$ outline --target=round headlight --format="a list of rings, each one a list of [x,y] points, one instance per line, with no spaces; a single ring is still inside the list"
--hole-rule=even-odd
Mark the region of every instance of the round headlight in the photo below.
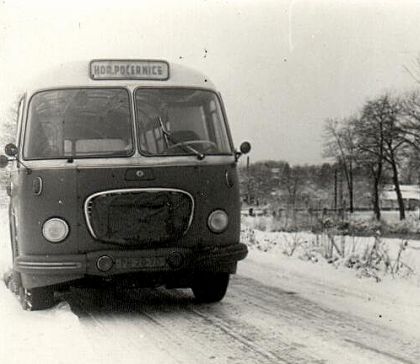
[[[67,223],[63,220],[59,218],[52,218],[48,220],[43,224],[42,232],[43,236],[49,241],[53,243],[57,243],[63,241],[67,236],[69,232],[69,227]]]
[[[216,233],[220,233],[224,231],[227,228],[228,224],[228,216],[225,211],[221,210],[215,210],[209,215],[208,220],[208,225],[211,231],[212,231]]]

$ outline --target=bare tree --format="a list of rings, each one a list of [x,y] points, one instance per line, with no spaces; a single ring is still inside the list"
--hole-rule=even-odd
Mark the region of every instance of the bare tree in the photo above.
[[[290,167],[288,163],[286,163],[283,168],[280,179],[280,185],[287,191],[288,197],[288,203],[291,208],[294,209],[299,195],[301,191],[304,186],[305,182],[304,170],[298,166]]]
[[[362,167],[365,168],[370,178],[372,185],[372,203],[375,216],[377,220],[380,220],[381,216],[379,193],[382,179],[383,169],[383,145],[380,131],[377,136],[375,133],[369,133],[370,135],[363,134],[364,126],[361,118],[356,125],[358,133],[357,147],[358,155],[358,159]],[[374,154],[372,150],[376,152]]]
[[[349,209],[351,213],[354,211],[354,181],[353,174],[356,158],[355,131],[355,127],[356,117],[349,118],[339,121],[335,119],[327,119],[324,128],[325,135],[324,136],[324,156],[333,157],[337,160],[338,165],[344,174],[349,198]]]
[[[402,127],[404,131],[406,142],[411,145],[414,149],[420,150],[420,91],[415,91],[405,95],[400,101],[400,111],[402,119]]]
[[[420,54],[413,62],[411,66],[408,66],[404,65],[403,67],[406,71],[413,79],[416,83],[420,83]]]
[[[391,98],[388,94],[367,102],[363,108],[361,119],[356,124],[356,133],[358,137],[357,146],[360,157],[370,172],[373,183],[373,204],[376,217],[380,220],[379,187],[382,179],[384,167],[384,162],[390,165],[392,172],[392,178],[396,193],[401,221],[405,218],[405,207],[400,187],[399,174],[399,166],[402,156],[402,152],[407,144],[404,131],[401,125],[401,114],[399,103]]]

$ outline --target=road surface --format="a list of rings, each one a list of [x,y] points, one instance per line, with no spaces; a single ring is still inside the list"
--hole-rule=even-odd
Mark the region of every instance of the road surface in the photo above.
[[[287,288],[259,278],[265,276],[265,266],[250,258],[241,263],[242,269],[232,278],[228,292],[224,300],[216,304],[196,304],[190,290],[168,290],[162,289],[124,290],[112,295],[107,291],[75,289],[61,297],[69,303],[72,311],[78,316],[87,340],[99,363],[323,363],[420,363],[420,336],[405,327],[391,326],[377,317],[371,319],[346,307],[337,310],[325,303],[329,296],[337,295],[337,291],[314,285],[317,294],[313,300],[309,291],[311,286],[300,277],[287,277]],[[324,300],[317,299],[319,293],[325,291]],[[303,286],[307,294],[301,293]],[[261,273],[253,275],[253,271]],[[289,289],[295,285],[296,289]]]

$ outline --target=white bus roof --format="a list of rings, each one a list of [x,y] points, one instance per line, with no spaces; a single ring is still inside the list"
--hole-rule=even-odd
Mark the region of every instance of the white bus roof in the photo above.
[[[54,67],[32,79],[27,84],[26,90],[31,94],[41,89],[75,87],[119,87],[124,86],[135,87],[139,86],[170,87],[193,87],[210,89],[215,90],[214,84],[203,74],[191,68],[174,63],[169,63],[169,78],[166,80],[151,80],[125,79],[111,80],[109,79],[93,80],[90,74],[90,61],[79,61],[77,62],[70,62]]]

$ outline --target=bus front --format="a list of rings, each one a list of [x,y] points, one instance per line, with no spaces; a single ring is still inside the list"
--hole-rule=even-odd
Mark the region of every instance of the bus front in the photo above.
[[[222,299],[227,289],[230,274],[235,273],[237,262],[247,255],[247,247],[240,242],[240,207],[237,159],[240,153],[234,150],[220,96],[205,77],[174,66],[170,69],[165,61],[95,61],[90,64],[90,81],[86,84],[42,89],[32,93],[26,102],[16,169],[12,176],[14,187],[11,200],[11,217],[15,234],[14,270],[19,274],[25,300],[35,307],[34,296],[40,303],[58,287],[90,280],[129,282],[129,286],[144,286],[191,287],[198,301],[213,302]]]

